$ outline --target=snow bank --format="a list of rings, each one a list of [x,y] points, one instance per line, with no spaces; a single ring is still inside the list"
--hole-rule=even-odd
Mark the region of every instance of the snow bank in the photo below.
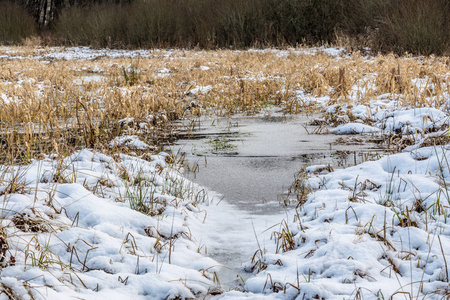
[[[134,135],[122,135],[124,136],[117,137],[109,143],[111,147],[118,146],[125,146],[131,149],[145,150],[146,149],[150,148],[150,146],[146,143],[140,140],[138,136]]]
[[[0,282],[22,295],[31,295],[36,299],[71,299],[75,298],[94,299],[157,299],[190,298],[207,296],[209,288],[215,288],[212,275],[218,263],[200,253],[201,246],[189,229],[188,224],[200,226],[204,216],[197,205],[201,201],[207,201],[205,194],[173,170],[166,168],[165,155],[154,155],[145,160],[124,155],[112,157],[84,149],[63,160],[44,159],[23,167],[1,167],[3,176],[0,189],[3,206],[2,211],[1,232],[7,243],[1,242],[3,247],[1,275]]]
[[[254,270],[255,275],[246,281],[245,288],[248,292],[260,294],[275,294],[277,299],[353,299],[358,293],[362,299],[387,299],[400,295],[422,298],[440,298],[448,286],[447,277],[449,272],[444,261],[450,259],[450,229],[448,204],[450,200],[445,183],[450,180],[450,166],[448,162],[450,146],[431,148],[423,148],[410,153],[402,153],[384,157],[376,161],[369,161],[353,167],[321,175],[309,175],[297,193],[308,193],[297,209],[292,210],[273,233],[273,243],[256,256],[248,268]],[[232,299],[225,294],[222,299]]]
[[[388,131],[404,130],[405,127],[409,127],[422,132],[423,130],[442,126],[446,121],[448,124],[448,115],[440,110],[433,108],[413,108],[415,109],[386,110],[381,110],[374,115],[375,119],[379,122],[379,126]]]
[[[332,133],[339,134],[355,134],[374,133],[380,133],[381,129],[371,126],[363,124],[357,123],[349,123],[345,124],[342,124],[331,130]]]

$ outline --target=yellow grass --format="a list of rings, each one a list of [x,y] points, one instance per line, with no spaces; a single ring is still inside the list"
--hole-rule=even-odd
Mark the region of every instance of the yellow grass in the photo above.
[[[37,60],[35,56],[62,50],[25,47],[0,48],[0,55],[23,55],[28,57],[22,60],[0,59],[0,142],[3,148],[1,161],[27,161],[43,153],[66,154],[79,147],[108,148],[106,144],[116,136],[125,133],[139,133],[150,143],[157,144],[157,136],[168,135],[170,121],[205,114],[225,115],[237,113],[254,114],[267,105],[278,105],[289,113],[312,112],[321,108],[308,100],[316,96],[330,96],[330,103],[345,105],[366,104],[385,93],[389,99],[400,100],[401,105],[419,107],[425,106],[438,107],[447,101],[444,95],[449,92],[450,60],[445,57],[397,57],[393,55],[381,55],[369,58],[356,53],[336,58],[320,52],[312,56],[309,49],[293,49],[282,52],[269,50],[265,51],[150,51],[150,58],[100,58],[86,61],[78,60]],[[210,92],[194,94],[188,92],[198,86],[212,86]],[[412,82],[417,79],[424,79],[425,87],[420,89]],[[127,125],[118,121],[125,118],[134,118],[135,122]],[[304,91],[308,97],[295,97],[295,91]],[[100,81],[87,80],[93,75],[100,76]],[[147,127],[138,127],[141,122],[149,123]],[[6,54],[6,50],[13,50],[18,53]],[[164,73],[162,69],[169,69],[170,73]],[[201,66],[206,66],[211,69],[205,70]],[[149,115],[155,116],[151,121]]]

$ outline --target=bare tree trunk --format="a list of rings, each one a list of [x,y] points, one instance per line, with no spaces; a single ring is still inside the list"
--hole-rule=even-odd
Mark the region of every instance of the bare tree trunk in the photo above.
[[[40,27],[44,24],[45,20],[45,15],[46,9],[45,4],[46,6],[46,0],[42,1],[41,2],[39,5],[39,18],[38,23]]]
[[[47,0],[46,6],[46,10],[44,23],[44,27],[47,27],[49,22],[52,21],[53,9],[53,1],[51,0]]]
[[[37,8],[38,8],[38,16],[39,14],[38,23],[39,27],[44,28],[48,26],[51,21],[53,21],[55,13],[55,1],[53,0],[39,0]]]

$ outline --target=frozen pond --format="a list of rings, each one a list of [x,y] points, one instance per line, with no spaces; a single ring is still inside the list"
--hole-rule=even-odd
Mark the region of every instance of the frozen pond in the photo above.
[[[250,276],[243,268],[243,263],[249,262],[259,244],[263,244],[270,241],[270,227],[276,226],[285,213],[285,208],[279,204],[279,197],[286,195],[289,187],[293,182],[295,174],[304,166],[322,164],[330,164],[337,168],[360,163],[368,153],[381,153],[382,149],[378,145],[371,143],[350,146],[335,143],[339,136],[328,134],[309,134],[305,126],[311,119],[301,115],[287,116],[272,112],[273,113],[255,117],[238,117],[215,119],[203,118],[189,125],[192,130],[183,134],[173,147],[173,151],[185,153],[190,169],[196,172],[186,172],[186,176],[193,181],[211,190],[219,193],[222,199],[217,206],[213,205],[207,209],[207,226],[210,231],[200,238],[208,247],[208,255],[226,266],[218,275],[224,289],[234,288],[236,284]]]
[[[238,117],[218,119],[203,119],[196,123],[196,130],[182,135],[183,139],[177,140],[174,151],[185,152],[191,169],[196,169],[194,173],[186,174],[191,180],[223,195],[227,202],[253,214],[267,214],[281,211],[278,200],[281,195],[285,194],[294,180],[294,175],[306,165],[329,164],[337,168],[355,164],[361,162],[368,153],[381,153],[382,149],[378,145],[371,143],[365,143],[361,145],[350,145],[335,144],[339,136],[328,134],[309,134],[304,126],[310,121],[307,117],[299,115],[285,116],[279,113],[256,117]]]

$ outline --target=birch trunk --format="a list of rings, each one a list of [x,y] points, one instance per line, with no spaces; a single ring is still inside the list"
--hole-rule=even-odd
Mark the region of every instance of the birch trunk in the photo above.
[[[48,23],[51,21],[52,17],[52,7],[53,1],[51,0],[47,0],[46,7],[45,18],[44,23],[44,27],[47,27]]]
[[[46,9],[45,4],[46,6],[46,1],[41,1],[41,3],[39,5],[39,19],[38,23],[40,27],[44,24],[45,20],[45,15]]]

